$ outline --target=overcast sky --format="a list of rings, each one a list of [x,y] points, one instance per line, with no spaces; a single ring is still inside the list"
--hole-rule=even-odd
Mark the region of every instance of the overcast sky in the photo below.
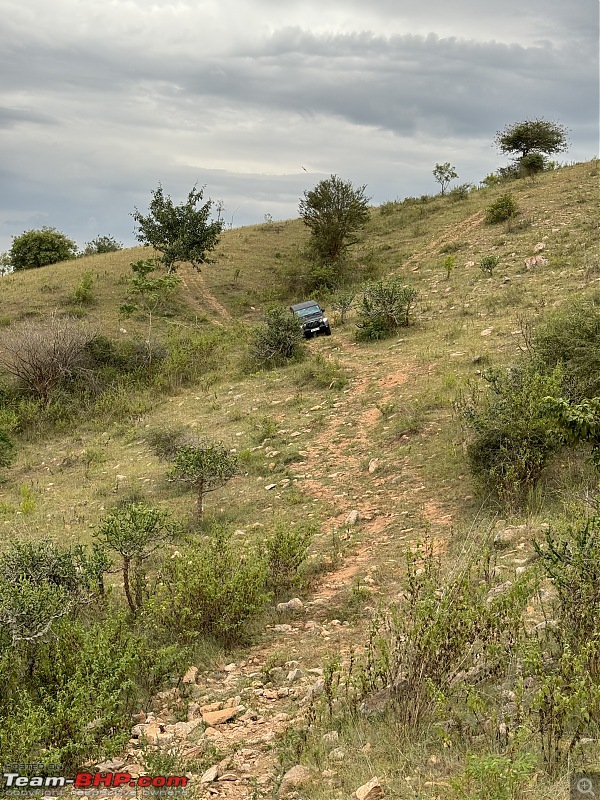
[[[598,156],[598,0],[505,0],[501,3],[467,0],[179,0],[0,0],[0,252],[10,248],[13,235],[46,225],[60,229],[81,245],[99,235],[112,235],[127,246],[135,244],[132,210],[136,207],[145,212],[157,183],[179,204],[194,184],[206,185],[206,196],[224,202],[226,222],[236,226],[263,221],[266,213],[277,219],[297,217],[299,196],[332,173],[365,185],[373,203],[438,191],[431,172],[436,163],[452,162],[461,182],[477,182],[508,161],[492,146],[495,132],[512,122],[540,116],[569,127],[571,148],[558,159],[575,162]]]

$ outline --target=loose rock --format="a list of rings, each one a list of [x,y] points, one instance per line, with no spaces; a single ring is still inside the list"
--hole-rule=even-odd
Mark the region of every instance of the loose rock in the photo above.
[[[354,798],[357,800],[379,800],[385,796],[383,788],[380,783],[378,778],[375,776],[372,780],[357,789],[354,794]]]

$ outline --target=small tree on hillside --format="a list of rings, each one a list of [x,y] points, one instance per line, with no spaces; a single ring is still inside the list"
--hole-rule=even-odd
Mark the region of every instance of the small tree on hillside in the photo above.
[[[207,441],[203,441],[192,444],[186,444],[177,448],[173,459],[174,465],[170,474],[171,479],[187,482],[193,487],[197,495],[197,503],[195,515],[195,521],[202,519],[204,498],[205,494],[221,487],[237,474],[237,458],[222,443]]]
[[[299,213],[305,224],[311,231],[311,248],[320,263],[334,265],[340,262],[349,248],[358,241],[355,234],[363,228],[369,219],[368,198],[365,194],[366,186],[354,187],[350,181],[345,181],[333,174],[330,178],[320,181],[312,190],[304,192],[304,198],[300,200]]]
[[[142,503],[129,503],[111,510],[100,524],[95,534],[98,541],[121,556],[124,590],[131,613],[136,614],[143,602],[143,585],[145,578],[142,570],[144,561],[163,544],[173,538],[174,528],[168,521],[168,513],[148,506]]]
[[[458,178],[458,174],[456,172],[454,167],[448,161],[443,164],[436,164],[432,174],[441,187],[441,194],[444,195],[447,187],[451,181]]]
[[[147,342],[149,359],[148,366],[152,366],[152,346],[153,316],[163,310],[168,302],[172,299],[181,281],[176,275],[169,274],[158,277],[149,277],[156,269],[152,260],[146,259],[131,263],[133,275],[129,280],[129,296],[127,300],[120,308],[121,314],[128,315],[141,311],[148,316],[148,331]]]
[[[123,249],[123,244],[116,241],[112,236],[97,236],[94,240],[87,242],[80,255],[84,256],[114,252],[119,251]]]
[[[523,165],[523,174],[531,174],[539,171],[540,162],[539,155],[544,154],[548,155],[563,152],[568,149],[567,129],[562,125],[539,118],[531,120],[526,120],[507,126],[496,134],[494,142],[502,153],[514,155],[518,170]],[[538,154],[538,159],[528,158],[534,154]]]
[[[149,210],[149,214],[145,217],[136,207],[132,215],[139,228],[135,233],[136,237],[142,244],[151,246],[161,254],[160,260],[165,266],[168,273],[174,272],[179,262],[189,262],[199,270],[200,264],[213,263],[206,255],[216,247],[224,225],[219,215],[215,221],[210,219],[213,201],[209,199],[203,204],[198,205],[203,198],[204,187],[198,191],[195,185],[190,192],[186,202],[176,206],[159,184],[157,189],[153,190]]]
[[[13,237],[13,242],[9,254],[11,267],[15,270],[27,269],[40,267],[76,258],[77,245],[64,234],[52,227],[44,227],[40,230],[33,230],[27,231],[17,237]]]

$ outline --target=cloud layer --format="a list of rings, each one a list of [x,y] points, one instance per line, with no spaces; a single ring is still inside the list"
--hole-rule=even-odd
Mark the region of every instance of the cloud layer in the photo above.
[[[0,53],[0,181],[0,251],[10,248],[11,237],[29,228],[53,225],[83,244],[101,233],[133,244],[132,208],[145,209],[157,182],[177,201],[183,200],[194,183],[207,184],[207,195],[225,202],[227,219],[235,225],[261,221],[266,212],[277,218],[297,216],[298,197],[324,175],[335,173],[367,186],[374,202],[437,190],[431,172],[436,162],[452,161],[462,181],[477,181],[506,161],[492,148],[494,133],[508,123],[541,115],[571,128],[569,160],[591,159],[598,151],[598,5],[587,0],[532,0],[526,5],[509,0],[496,10],[477,0],[425,0],[417,5],[406,0],[277,2],[273,0],[178,2],[136,0],[57,0],[53,3],[30,0],[26,5],[0,0],[0,27],[5,45]]]

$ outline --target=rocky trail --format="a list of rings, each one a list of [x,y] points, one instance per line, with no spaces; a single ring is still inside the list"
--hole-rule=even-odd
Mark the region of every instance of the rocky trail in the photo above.
[[[286,731],[302,722],[312,702],[324,692],[324,664],[337,656],[343,661],[366,640],[369,618],[381,597],[392,602],[397,591],[403,551],[416,545],[426,528],[438,553],[447,547],[454,509],[450,501],[431,494],[421,474],[418,459],[400,458],[381,445],[381,437],[391,430],[399,409],[411,407],[413,381],[426,377],[434,367],[415,364],[403,351],[402,340],[391,344],[374,359],[371,352],[341,335],[328,339],[313,340],[308,347],[343,368],[351,379],[332,406],[324,402],[310,412],[326,412],[324,424],[311,434],[310,447],[300,452],[305,459],[293,483],[305,494],[323,503],[331,512],[321,525],[322,538],[338,537],[343,554],[308,597],[292,599],[277,606],[279,620],[268,626],[261,643],[247,650],[243,659],[206,673],[191,665],[177,686],[156,696],[152,708],[141,710],[132,728],[128,751],[121,758],[98,765],[99,769],[128,771],[133,777],[147,771],[144,755],[148,750],[170,753],[184,762],[213,762],[205,771],[189,775],[194,797],[245,800],[279,797],[299,798],[298,789],[309,779],[334,786],[344,753],[336,744],[336,732],[326,733],[331,767],[317,777],[300,764],[283,774],[275,743]],[[188,300],[203,313],[210,307],[220,324],[231,316],[206,287],[202,275],[190,269],[180,274]],[[357,619],[341,622],[334,612],[355,582],[373,597]],[[413,257],[410,263],[469,232],[481,222],[483,213],[476,213],[454,227]],[[375,800],[384,796],[374,775],[355,794],[362,800]],[[112,800],[141,795],[139,789],[106,795]],[[436,425],[425,421],[420,436],[435,435]],[[399,435],[397,445],[413,440],[413,430]]]

